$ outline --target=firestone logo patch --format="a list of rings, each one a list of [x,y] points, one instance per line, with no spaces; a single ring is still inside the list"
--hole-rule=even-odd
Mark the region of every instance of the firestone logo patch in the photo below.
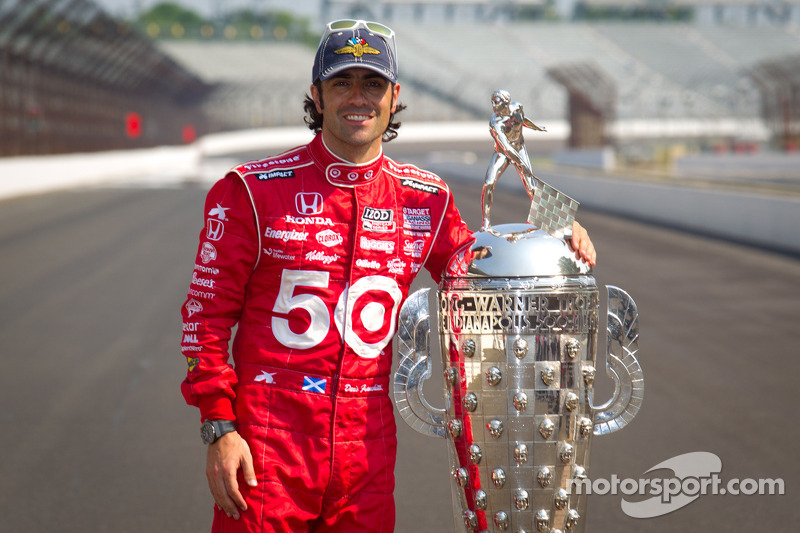
[[[293,157],[289,158],[274,159],[265,161],[249,163],[242,166],[248,170],[268,168],[269,166],[280,165],[299,162],[300,158],[299,154]]]

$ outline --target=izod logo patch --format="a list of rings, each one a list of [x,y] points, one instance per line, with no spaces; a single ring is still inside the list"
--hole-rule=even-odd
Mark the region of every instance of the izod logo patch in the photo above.
[[[361,217],[362,221],[362,226],[364,230],[385,233],[394,232],[396,228],[394,217],[394,212],[390,209],[381,209],[369,207],[365,207]]]

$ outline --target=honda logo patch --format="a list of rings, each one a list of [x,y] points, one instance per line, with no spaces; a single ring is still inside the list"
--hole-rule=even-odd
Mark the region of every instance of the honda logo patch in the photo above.
[[[298,213],[306,215],[317,215],[321,213],[323,209],[323,196],[319,193],[307,193],[303,192],[296,195],[295,200],[296,208]]]

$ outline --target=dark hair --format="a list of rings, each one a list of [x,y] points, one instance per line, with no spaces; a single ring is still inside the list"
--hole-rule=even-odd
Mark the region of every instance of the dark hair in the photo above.
[[[322,130],[323,114],[318,112],[315,104],[313,100],[309,95],[305,95],[303,107],[306,114],[304,121],[308,128],[318,134]],[[406,106],[398,101],[396,107],[395,112],[390,115],[389,123],[382,137],[383,142],[388,142],[395,138],[398,134],[398,130],[402,123],[394,120],[396,114],[406,109]],[[320,96],[320,101],[322,98],[321,83],[319,80],[314,83]]]

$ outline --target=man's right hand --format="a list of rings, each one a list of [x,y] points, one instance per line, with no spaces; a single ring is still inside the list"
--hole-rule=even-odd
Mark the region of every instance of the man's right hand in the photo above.
[[[241,467],[245,481],[249,486],[253,487],[257,484],[252,457],[248,444],[235,430],[224,435],[212,444],[208,445],[206,473],[210,490],[217,505],[230,517],[238,520],[240,516],[239,509],[243,511],[247,510],[247,505],[239,489],[237,478],[238,469]]]

